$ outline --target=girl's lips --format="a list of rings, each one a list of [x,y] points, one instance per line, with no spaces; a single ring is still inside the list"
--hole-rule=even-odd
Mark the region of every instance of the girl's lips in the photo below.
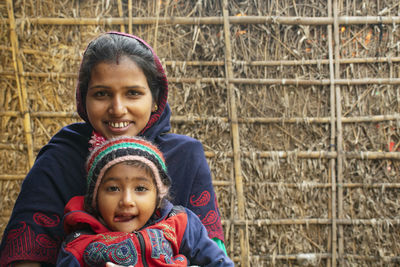
[[[114,217],[114,221],[117,222],[127,222],[132,220],[137,216],[133,215],[117,215]]]

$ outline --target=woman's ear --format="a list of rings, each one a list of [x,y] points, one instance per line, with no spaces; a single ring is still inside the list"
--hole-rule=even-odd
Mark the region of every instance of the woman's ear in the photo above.
[[[155,102],[152,109],[152,111],[153,113],[157,111],[158,110],[158,106]]]

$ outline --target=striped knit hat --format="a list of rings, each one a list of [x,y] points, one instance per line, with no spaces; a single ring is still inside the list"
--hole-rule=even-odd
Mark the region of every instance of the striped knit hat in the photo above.
[[[150,142],[138,137],[120,137],[107,140],[97,146],[90,154],[86,163],[87,177],[87,193],[85,197],[85,208],[90,212],[94,213],[97,209],[97,195],[98,189],[105,172],[113,166],[119,163],[129,161],[138,161],[148,166],[152,171],[158,191],[158,196],[160,200],[167,195],[171,182],[171,181],[168,175],[164,157],[158,148]]]

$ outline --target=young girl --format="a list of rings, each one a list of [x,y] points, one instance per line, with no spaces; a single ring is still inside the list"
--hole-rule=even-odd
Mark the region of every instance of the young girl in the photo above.
[[[20,193],[5,231],[0,248],[0,266],[30,262],[37,262],[26,266],[39,266],[39,262],[54,265],[56,260],[63,233],[61,222],[65,205],[72,197],[85,194],[86,190],[84,162],[92,145],[112,137],[123,136],[143,136],[157,145],[164,154],[172,182],[170,191],[176,205],[181,205],[190,209],[198,216],[206,228],[210,238],[223,247],[223,232],[209,168],[206,161],[201,143],[190,137],[169,133],[171,112],[167,102],[168,88],[166,76],[159,60],[149,45],[137,37],[117,32],[110,32],[100,36],[89,44],[84,54],[80,68],[76,93],[77,111],[85,122],[72,124],[63,128],[40,150],[34,165],[23,182]]]
[[[163,154],[149,142],[139,138],[121,137],[108,140],[102,144],[91,153],[87,162],[87,177],[88,191],[84,197],[76,196],[69,201],[65,209],[64,228],[69,235],[64,242],[56,266],[103,266],[108,262],[124,266],[163,266],[168,264],[176,266],[187,266],[191,264],[202,266],[233,266],[232,262],[218,246],[208,237],[206,229],[196,215],[191,211],[180,206],[173,206],[166,198],[171,181],[168,176]]]

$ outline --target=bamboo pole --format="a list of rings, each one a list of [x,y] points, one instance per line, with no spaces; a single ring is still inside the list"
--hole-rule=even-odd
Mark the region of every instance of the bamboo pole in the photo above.
[[[327,151],[250,151],[240,151],[239,154],[245,157],[249,157],[254,158],[254,157],[263,158],[284,158],[295,157],[301,159],[328,159],[337,158],[337,152]],[[350,159],[371,160],[400,160],[400,152],[379,152],[361,151],[357,152],[351,151],[353,152],[343,152],[346,158]],[[18,151],[22,151],[26,150],[26,146],[22,145],[8,144],[0,144],[0,149],[5,149]],[[208,158],[212,158],[216,157],[216,153],[212,151],[206,151],[204,155]],[[234,158],[234,153],[230,152],[221,152],[227,157]],[[42,146],[34,147],[34,151],[38,151]]]
[[[13,58],[13,62],[15,74],[15,78],[17,85],[19,104],[20,110],[22,114],[24,131],[28,157],[28,164],[29,170],[33,165],[34,161],[33,148],[33,142],[31,126],[31,121],[28,106],[28,98],[25,85],[25,81],[24,77],[18,74],[23,73],[23,67],[22,62],[19,56],[19,47],[17,37],[15,30],[15,26],[16,26],[14,17],[13,4],[12,0],[7,0],[7,7],[10,24],[9,23],[10,33],[10,39],[13,51],[12,54]]]
[[[225,225],[229,223],[239,226],[246,226],[244,225],[253,226],[261,226],[284,225],[331,225],[331,219],[319,218],[306,218],[304,219],[266,219],[244,220],[239,219],[231,220],[221,220],[222,224]],[[368,226],[387,225],[391,225],[396,226],[400,225],[400,219],[386,219],[375,218],[371,219],[340,219],[336,222],[340,225],[363,225]],[[10,211],[1,211],[0,216],[9,216]]]
[[[247,187],[256,185],[259,186],[285,188],[306,190],[307,189],[326,189],[332,187],[332,183],[318,183],[310,182],[296,183],[264,182],[248,182],[243,185]],[[360,183],[343,183],[341,187],[348,189],[364,188],[365,189],[379,189],[383,190],[398,189],[400,188],[400,183],[374,183],[370,184]],[[25,178],[25,174],[0,174],[0,180],[22,180]],[[219,180],[213,180],[213,186],[231,186],[235,184],[229,181]],[[231,220],[235,220],[232,217]]]
[[[330,85],[331,81],[330,79],[283,79],[279,78],[275,79],[271,78],[270,79],[254,78],[229,78],[228,83],[238,84],[261,85],[286,85],[305,86],[320,85],[318,86]],[[335,84],[340,85],[360,85],[377,84],[400,85],[400,78],[362,78],[358,79],[334,79]],[[210,77],[206,78],[190,77],[186,78],[176,77],[172,77],[168,79],[170,83],[214,83],[212,84],[226,82],[227,78],[217,77]],[[34,77],[54,79],[65,78],[77,78],[77,73],[44,73],[24,72],[19,75],[25,77]],[[1,71],[0,75],[7,76],[11,76],[15,73],[8,71]]]
[[[156,21],[155,25],[154,34],[153,48],[156,54],[157,54],[158,39],[158,35],[159,19],[160,19],[159,17],[160,11],[161,1],[156,1]]]
[[[24,174],[1,174],[0,176],[0,180],[6,181],[17,180],[22,180],[24,179],[26,175]]]
[[[253,185],[271,187],[292,188],[304,190],[307,189],[327,189],[332,187],[332,183],[327,183],[305,182],[306,181],[299,183],[292,183],[270,182],[247,182],[243,185],[248,186],[255,186]],[[400,188],[400,183],[361,183],[342,183],[343,188],[353,189],[355,188],[378,189],[383,189],[381,190],[390,189],[395,189]],[[221,183],[217,183],[217,185],[228,185],[228,182],[224,184],[222,180]]]
[[[321,218],[305,218],[303,219],[266,219],[244,220],[236,219],[230,223],[240,226],[249,225],[249,226],[270,225],[331,225],[332,221],[331,219]],[[374,218],[370,219],[337,219],[337,225],[364,225],[368,226],[385,225],[400,225],[400,219],[387,219]],[[222,224],[226,224],[228,220],[222,220]]]
[[[304,254],[294,254],[278,255],[274,255],[276,254],[270,255],[250,256],[252,259],[257,260],[263,259],[264,260],[275,260],[290,261],[299,260],[303,262],[309,258],[316,259],[329,259],[333,256],[329,253],[308,253]],[[386,263],[396,263],[400,262],[400,256],[376,256],[362,255],[348,254],[344,254],[342,258],[351,259],[361,260],[368,261],[382,261],[382,260]],[[238,260],[239,258],[235,256],[234,260]],[[313,266],[313,264],[310,265]],[[304,263],[305,264],[308,262]]]
[[[340,186],[343,183],[343,141],[342,118],[341,95],[341,88],[337,82],[336,85],[335,91],[336,95],[336,113],[337,135],[337,176],[337,182]],[[334,32],[335,54],[335,58],[340,58],[340,51],[339,53],[340,46],[339,27],[338,12],[339,14],[338,5],[338,0],[333,0],[333,11],[334,21],[333,28]],[[337,192],[337,206],[338,220],[343,219],[343,188],[338,185]],[[338,258],[340,262],[344,253],[344,247],[343,226],[339,224],[338,231]],[[339,80],[340,74],[340,64],[335,63],[335,78]]]
[[[300,261],[302,262],[301,266],[306,265],[305,266],[309,266],[305,264],[309,263],[306,261],[315,259],[316,260],[327,259],[331,258],[331,254],[329,253],[306,253],[304,254],[292,254],[280,255],[282,254],[274,255],[276,254],[268,255],[254,255],[250,256],[250,258],[257,262],[257,260],[265,260],[274,261],[278,260],[285,261]],[[232,258],[235,260],[239,260],[241,258],[237,257]],[[288,264],[284,262],[284,267]],[[315,265],[311,264],[310,267]],[[275,266],[273,265],[271,264],[271,266]]]
[[[129,34],[133,34],[133,26],[132,28],[133,23],[132,6],[132,0],[128,0],[128,28]]]
[[[332,122],[330,117],[294,117],[290,118],[276,117],[255,117],[239,118],[238,116],[238,123],[247,124],[267,124],[271,123],[290,124],[324,124]],[[392,115],[379,115],[369,116],[347,117],[342,117],[342,123],[369,123],[378,122],[395,121],[400,120],[400,114],[394,114]],[[206,122],[225,123],[229,123],[229,117],[215,117],[209,116],[205,117],[199,116],[193,116],[189,117],[176,115],[171,117],[171,122],[176,123],[187,123]],[[29,113],[32,118],[74,118],[78,119],[80,118],[77,112],[49,111],[38,111]],[[0,116],[17,117],[21,116],[22,113],[18,111],[0,111]]]
[[[336,267],[337,263],[337,230],[336,197],[336,163],[334,158],[330,159],[329,171],[331,183],[331,194],[330,209],[329,214],[332,221],[330,232],[328,239],[328,247],[332,254],[332,259],[326,263],[332,267]],[[331,152],[335,152],[336,142],[336,129],[335,122],[336,124],[335,103],[335,79],[333,63],[334,60],[332,42],[333,44],[332,31],[332,25],[327,25],[328,37],[329,63],[330,81],[331,79],[330,88],[330,145],[331,143],[330,150]],[[332,15],[332,0],[329,0],[328,5],[328,15],[331,19]]]
[[[239,219],[245,219],[245,202],[243,186],[242,175],[240,151],[239,128],[237,121],[237,112],[235,92],[233,86],[229,81],[233,76],[231,41],[230,28],[228,6],[228,0],[223,0],[221,4],[223,9],[223,21],[225,45],[225,64],[226,86],[228,93],[229,113],[231,121],[231,132],[233,152],[234,170],[236,189],[238,208],[238,215]],[[241,266],[250,266],[248,255],[249,257],[248,249],[249,245],[246,241],[247,239],[243,228],[239,228],[239,234],[241,262]]]
[[[129,21],[129,17],[117,18],[64,18],[43,17],[39,18],[30,18],[16,19],[17,24],[27,23],[41,25],[119,25],[123,24],[138,25],[149,25],[157,23],[157,17],[133,18],[131,24]],[[270,24],[293,25],[327,25],[335,23],[332,17],[298,17],[264,16],[229,16],[227,19],[228,23],[233,24]],[[338,25],[392,24],[396,24],[400,23],[400,16],[342,16],[337,18]],[[175,25],[179,24],[184,25],[197,25],[201,24],[210,25],[222,25],[225,20],[221,17],[163,17],[159,19],[158,24],[163,25]],[[10,23],[10,19],[1,19],[1,23]]]
[[[122,1],[120,0],[118,0],[118,12],[120,17],[123,17],[123,10]],[[125,25],[126,24],[122,23],[120,25],[120,31],[122,32],[126,32],[125,29]]]
[[[329,64],[330,60],[328,59],[312,59],[310,60],[279,60],[257,61],[232,60],[232,64],[236,65],[257,66],[290,66],[317,65],[325,65]],[[400,57],[392,57],[377,57],[355,58],[342,58],[338,59],[340,64],[351,64],[374,63],[389,63],[400,62]],[[185,61],[167,60],[163,60],[163,64],[167,66],[175,65],[198,66],[224,66],[224,61]],[[19,51],[26,54],[30,54],[40,56],[52,57],[57,58],[67,58],[78,61],[81,61],[81,58],[71,55],[53,55],[49,52],[32,49],[24,48]],[[8,47],[9,46],[0,45],[0,50],[7,50],[12,51],[12,48]],[[334,64],[337,59],[333,59]]]

